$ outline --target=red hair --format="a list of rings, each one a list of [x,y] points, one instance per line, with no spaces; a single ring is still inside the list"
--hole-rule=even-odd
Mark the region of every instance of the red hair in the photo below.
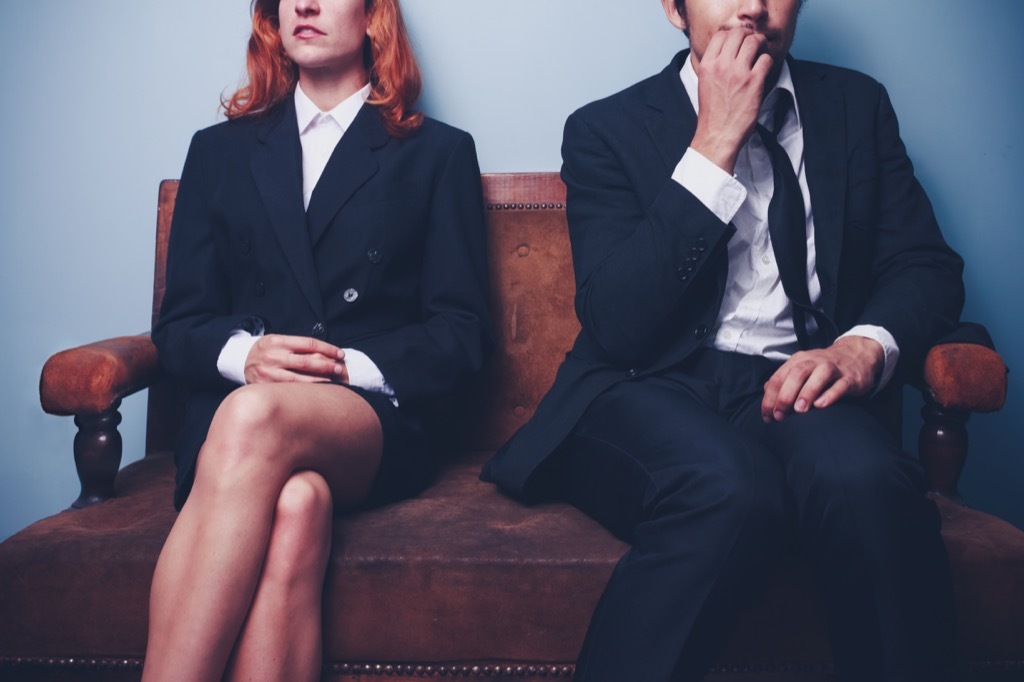
[[[421,74],[415,59],[397,0],[365,0],[368,23],[366,43],[364,47],[364,61],[369,74],[371,91],[368,103],[378,107],[385,126],[392,135],[401,137],[409,134],[422,123],[423,115],[413,109],[421,91]],[[261,114],[291,95],[298,78],[298,68],[284,52],[279,31],[278,7],[280,0],[252,0],[253,29],[248,43],[247,60],[248,83],[222,102],[226,116],[230,119]]]

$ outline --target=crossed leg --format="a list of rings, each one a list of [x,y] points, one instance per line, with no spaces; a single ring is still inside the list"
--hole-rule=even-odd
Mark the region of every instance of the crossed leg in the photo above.
[[[161,552],[151,589],[149,638],[143,678],[148,682],[173,679],[219,680],[227,673],[238,679],[283,679],[285,669],[289,679],[319,679],[321,664],[320,602],[329,549],[332,507],[347,508],[366,499],[379,466],[382,447],[381,426],[374,410],[356,393],[332,384],[274,384],[247,385],[232,392],[219,407],[198,458],[194,487]]]

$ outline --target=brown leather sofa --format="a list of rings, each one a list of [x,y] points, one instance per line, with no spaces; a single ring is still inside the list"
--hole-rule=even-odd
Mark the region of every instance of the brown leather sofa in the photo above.
[[[485,375],[462,399],[450,459],[435,485],[415,499],[340,519],[336,525],[325,599],[325,680],[526,679],[569,678],[592,610],[624,545],[570,506],[554,502],[526,508],[476,478],[482,461],[532,413],[578,327],[572,311],[573,283],[564,212],[565,190],[556,174],[489,175],[484,178],[498,350]],[[162,378],[154,348],[146,334],[103,341],[54,355],[42,371],[41,400],[46,412],[74,416],[80,429],[73,448],[84,491],[72,510],[39,521],[0,544],[0,680],[126,680],[139,678],[146,640],[148,592],[156,558],[173,520],[171,447],[180,407],[172,388]],[[996,353],[976,344],[938,346],[929,356],[922,451],[944,520],[943,534],[952,558],[960,622],[960,656],[968,680],[1024,680],[1024,532],[959,503],[955,484],[966,450],[966,412],[999,408],[1006,390],[1005,367]],[[743,618],[730,646],[709,680],[830,680],[829,650],[807,567],[795,556],[761,604]],[[146,457],[120,470],[119,399],[148,386],[150,390]],[[154,317],[162,295],[165,248],[177,182],[161,185],[157,240]]]

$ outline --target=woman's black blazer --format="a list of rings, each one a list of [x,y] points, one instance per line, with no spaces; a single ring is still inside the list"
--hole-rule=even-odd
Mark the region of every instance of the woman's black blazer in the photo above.
[[[237,329],[314,337],[366,353],[379,368],[405,410],[450,392],[481,367],[491,344],[480,176],[472,138],[466,133],[430,119],[405,139],[389,135],[374,105],[364,105],[334,151],[304,211],[302,197],[301,151],[292,97],[262,116],[225,122],[196,133],[189,149],[178,191],[169,244],[166,292],[153,336],[163,365],[187,390],[185,423],[175,454],[178,473],[175,500],[180,507],[190,487],[195,461],[217,406],[235,386],[217,372],[217,359],[228,337]]]

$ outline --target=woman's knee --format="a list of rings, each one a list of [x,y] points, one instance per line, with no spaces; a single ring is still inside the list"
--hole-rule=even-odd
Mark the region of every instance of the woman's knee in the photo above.
[[[276,424],[280,415],[282,404],[281,396],[273,384],[254,384],[239,387],[227,395],[218,408],[210,427],[211,435],[222,434],[239,438],[249,438],[271,425]]]
[[[277,437],[282,427],[280,417],[281,400],[271,386],[262,384],[241,386],[229,394],[217,409],[199,457],[198,475],[207,474],[223,484],[246,472],[248,464],[258,464],[262,467],[273,462],[273,458],[279,449],[276,445]]]
[[[275,514],[275,525],[280,524],[291,532],[320,527],[325,525],[324,520],[330,521],[333,509],[331,490],[325,479],[317,472],[306,470],[293,474],[284,485],[278,498]]]
[[[322,574],[330,549],[333,508],[332,497],[328,484],[320,474],[312,471],[303,471],[295,474],[286,482],[277,500],[270,544],[264,570],[264,578],[290,584],[294,581],[311,576],[316,578]]]

